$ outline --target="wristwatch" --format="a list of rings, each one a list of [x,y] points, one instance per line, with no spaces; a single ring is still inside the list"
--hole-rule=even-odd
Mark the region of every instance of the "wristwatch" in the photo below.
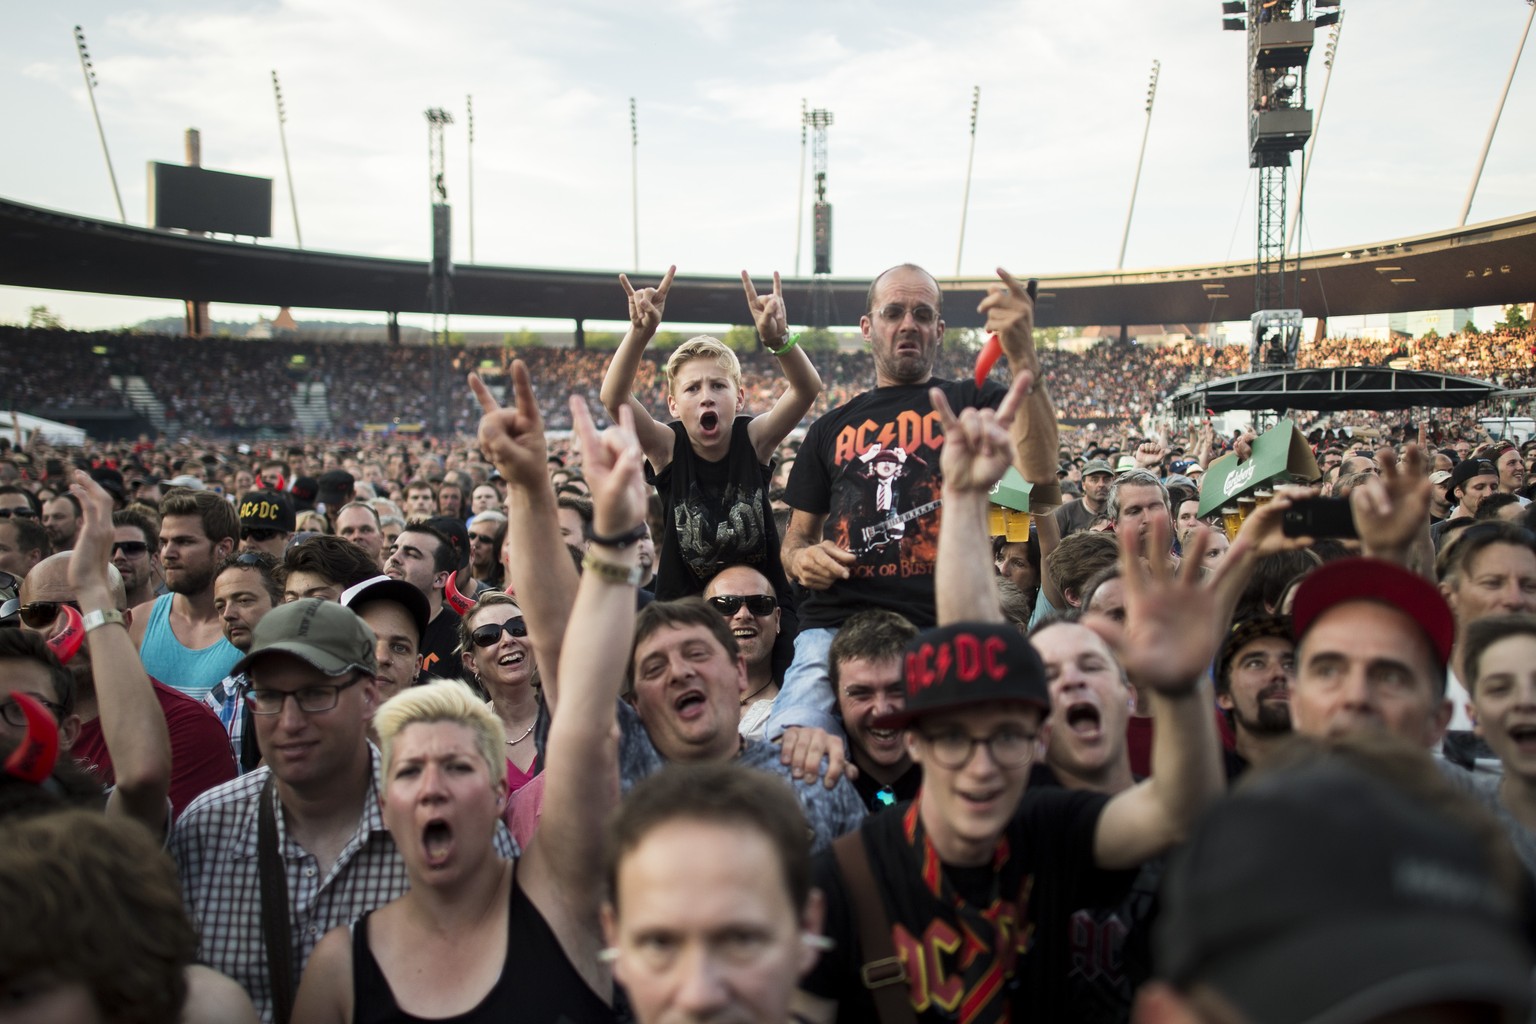
[[[126,623],[124,615],[115,609],[107,610],[93,610],[82,615],[82,621],[84,629],[87,634],[99,627],[109,624],[123,625],[126,629]]]
[[[619,585],[638,586],[644,577],[644,570],[640,565],[630,566],[623,566],[597,558],[589,551],[584,557],[582,562],[583,572],[589,572],[607,582]]]

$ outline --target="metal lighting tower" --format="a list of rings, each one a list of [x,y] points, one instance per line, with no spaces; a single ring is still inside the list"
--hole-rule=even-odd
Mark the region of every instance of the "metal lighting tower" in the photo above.
[[[473,164],[474,122],[472,99],[472,95],[466,95],[467,117],[468,149],[468,212],[469,252],[471,264],[475,264],[475,258]]]
[[[278,75],[274,68],[271,74],[279,126],[279,131],[292,214],[298,248],[303,249],[302,236],[300,228],[286,137],[286,112]]]
[[[830,326],[832,317],[830,284],[827,279],[831,272],[832,205],[826,201],[827,167],[827,129],[833,122],[833,115],[829,110],[819,109],[808,112],[808,125],[812,130],[812,159],[816,198],[813,207],[813,277],[811,323],[812,328],[824,329]]]
[[[1160,73],[1160,61],[1155,59],[1152,66],[1145,104],[1146,119],[1133,185],[1121,247],[1117,264],[1117,269],[1123,268],[1135,203],[1139,186],[1139,179],[1143,164],[1144,156],[1149,134],[1157,86]]]
[[[956,263],[955,276],[959,278],[962,258],[970,188],[974,163],[974,158],[980,89],[978,85],[973,87],[973,98],[970,119],[970,140],[968,162],[962,202],[962,210]]]
[[[1286,274],[1286,187],[1293,154],[1304,148],[1312,132],[1312,111],[1306,107],[1306,71],[1316,29],[1338,22],[1340,0],[1225,0],[1222,5],[1224,29],[1247,31],[1247,82],[1250,167],[1259,169],[1254,312],[1252,316],[1251,360],[1254,368],[1294,365],[1303,316],[1296,304],[1294,281],[1288,286]]]
[[[632,217],[633,239],[633,268],[637,273],[640,268],[638,233],[638,135],[636,101],[632,96],[629,103],[632,151]]]
[[[801,106],[802,144],[802,156],[800,168],[799,189],[795,206],[796,216],[796,236],[793,276],[798,277],[800,273],[803,227],[803,207],[808,134],[807,130],[808,122],[807,102],[803,97]]]
[[[1527,37],[1536,18],[1536,0],[1525,0],[1533,8],[1528,16],[1513,61],[1502,90],[1483,146],[1474,173],[1458,222],[1458,226],[1464,226],[1468,216],[1505,102],[1519,63]]]
[[[74,28],[74,35],[93,114],[121,221],[126,225],[127,222],[119,188],[108,149],[94,94],[98,83],[88,51],[82,28],[76,24]]]

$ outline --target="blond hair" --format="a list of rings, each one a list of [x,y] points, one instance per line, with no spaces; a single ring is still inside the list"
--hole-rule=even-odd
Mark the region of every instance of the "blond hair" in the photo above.
[[[504,777],[506,734],[502,721],[459,680],[442,679],[426,684],[407,688],[385,702],[374,715],[373,722],[381,751],[381,771],[387,772],[392,761],[392,749],[395,741],[407,726],[420,723],[448,722],[463,725],[474,733],[478,750],[487,765],[492,783]]]
[[[696,359],[711,359],[727,374],[735,388],[741,389],[743,385],[740,363],[735,353],[721,341],[711,336],[697,336],[677,346],[667,360],[665,371],[668,381],[668,392],[673,393],[677,374],[683,365]]]

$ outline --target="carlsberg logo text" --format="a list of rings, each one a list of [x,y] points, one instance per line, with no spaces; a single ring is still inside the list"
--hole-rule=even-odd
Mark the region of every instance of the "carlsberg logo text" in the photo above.
[[[1255,475],[1256,463],[1251,461],[1247,466],[1232,473],[1225,480],[1222,487],[1223,495],[1229,497],[1249,484]]]

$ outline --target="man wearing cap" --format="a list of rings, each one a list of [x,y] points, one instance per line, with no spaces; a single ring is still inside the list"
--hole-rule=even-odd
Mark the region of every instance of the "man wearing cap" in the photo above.
[[[1292,734],[1290,695],[1295,672],[1295,646],[1289,622],[1282,617],[1262,615],[1236,623],[1225,640],[1216,664],[1217,704],[1226,712],[1234,734],[1234,749],[1224,753],[1228,778],[1235,779],[1253,765],[1261,763]]]
[[[1443,489],[1447,504],[1452,507],[1444,522],[1436,524],[1431,530],[1431,537],[1437,550],[1442,546],[1445,530],[1445,521],[1474,516],[1482,499],[1498,490],[1498,471],[1489,460],[1478,458],[1469,458],[1458,464]]]
[[[241,550],[262,552],[280,561],[294,530],[296,517],[291,499],[283,492],[268,490],[256,490],[244,493],[239,503]]]
[[[447,581],[458,570],[457,559],[450,540],[439,530],[423,522],[410,525],[400,535],[385,561],[384,574],[415,586],[427,600],[431,613],[421,646],[422,665],[419,677],[463,678],[462,660],[458,655],[460,614],[445,604],[444,592]]]
[[[334,531],[337,513],[344,505],[354,500],[355,479],[351,473],[341,469],[332,469],[321,474],[317,482],[316,507],[324,512]]]
[[[1101,459],[1088,461],[1082,468],[1082,496],[1079,501],[1063,504],[1053,512],[1063,538],[1081,530],[1086,530],[1098,516],[1105,513],[1114,472],[1108,462]]]
[[[427,599],[416,587],[406,582],[379,575],[348,588],[341,596],[341,603],[355,611],[376,635],[376,670],[374,680],[382,702],[415,683],[421,667],[420,645],[427,628],[430,612]]]
[[[256,627],[250,651],[234,669],[250,675],[250,717],[265,764],[196,800],[178,820],[168,847],[179,869],[186,905],[200,936],[198,960],[236,979],[249,992],[264,1022],[283,1017],[304,966],[320,936],[403,894],[409,882],[403,862],[381,819],[378,785],[378,753],[367,740],[367,724],[377,703],[375,636],[354,611],[334,602],[304,598],[272,610]],[[285,950],[292,960],[286,979],[263,933],[263,907],[284,894],[279,942],[296,938]],[[510,840],[498,829],[498,849],[509,856]]]
[[[1142,986],[1133,1019],[1139,1024],[1357,1024],[1525,1021],[1530,1010],[1532,957],[1521,870],[1492,820],[1468,805],[1416,752],[1382,738],[1369,743],[1363,736],[1334,747],[1309,745],[1287,752],[1285,765],[1246,785],[1207,816],[1169,868],[1154,946],[1158,980]]]
[[[924,770],[923,791],[903,813],[872,816],[857,834],[817,861],[816,881],[826,896],[828,935],[835,943],[804,984],[806,1016],[813,1020],[873,1020],[883,1001],[905,1002],[917,1020],[1074,1020],[1069,1001],[1069,921],[1079,909],[1118,905],[1135,877],[1129,870],[1181,840],[1198,815],[1223,789],[1205,671],[1215,653],[1216,591],[1197,580],[1204,532],[1176,580],[1166,561],[1168,524],[1153,521],[1144,540],[1129,531],[1120,537],[1127,617],[1123,633],[1124,667],[1149,693],[1160,725],[1152,778],[1112,796],[1088,791],[1028,788],[1029,765],[1041,752],[1051,699],[1042,658],[1014,629],[1002,624],[994,588],[975,586],[978,563],[985,574],[987,494],[1011,460],[1006,416],[971,410],[956,418],[940,394],[933,396],[947,436],[943,457],[945,513],[936,583],[941,627],[921,633],[905,648],[904,706],[873,724],[905,730],[906,749]],[[1138,570],[1142,554],[1153,564],[1150,575]]]

